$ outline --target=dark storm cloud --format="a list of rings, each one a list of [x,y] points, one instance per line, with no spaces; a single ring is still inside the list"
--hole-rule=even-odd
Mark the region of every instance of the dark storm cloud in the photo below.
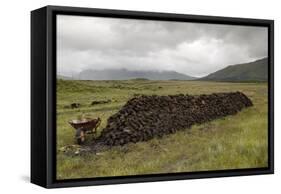
[[[87,68],[92,69],[123,68],[135,70],[173,70],[195,76],[200,76],[208,74],[231,64],[246,62],[267,56],[267,29],[260,27],[252,27],[193,23],[167,22],[143,20],[118,19],[108,18],[70,16],[58,16],[57,28],[58,52],[58,69],[59,73],[66,74],[75,73]]]

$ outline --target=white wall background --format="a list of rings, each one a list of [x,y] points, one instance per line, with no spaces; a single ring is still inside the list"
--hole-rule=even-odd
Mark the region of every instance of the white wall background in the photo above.
[[[281,135],[279,130],[281,125],[279,120],[281,112],[280,108],[281,106],[279,99],[281,98],[280,87],[281,77],[277,74],[281,74],[280,63],[280,53],[281,15],[279,1],[275,0],[245,1],[247,0],[181,0],[117,0],[82,0],[78,1],[58,0],[8,0],[1,1],[0,12],[0,19],[1,23],[0,34],[0,51],[1,55],[0,60],[0,104],[1,123],[0,128],[1,132],[0,147],[0,193],[47,193],[75,193],[79,192],[88,193],[107,193],[111,192],[118,193],[180,193],[236,193],[267,193],[281,190],[279,184],[281,179],[280,168],[281,158],[280,151],[281,143],[280,139]],[[46,190],[29,183],[30,159],[30,86],[30,11],[46,5],[59,5],[132,10],[165,12],[210,15],[272,19],[275,19],[275,86],[275,100],[275,115],[276,120],[275,131],[275,158],[275,175],[267,175],[209,179],[146,183],[104,186]]]

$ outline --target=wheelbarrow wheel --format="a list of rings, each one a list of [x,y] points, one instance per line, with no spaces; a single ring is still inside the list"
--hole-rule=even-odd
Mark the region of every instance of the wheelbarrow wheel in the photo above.
[[[77,138],[77,144],[80,145],[82,144],[81,138]]]
[[[77,129],[76,132],[75,136],[78,144],[81,145],[83,143],[84,143],[85,138],[84,135],[84,131],[81,129]]]

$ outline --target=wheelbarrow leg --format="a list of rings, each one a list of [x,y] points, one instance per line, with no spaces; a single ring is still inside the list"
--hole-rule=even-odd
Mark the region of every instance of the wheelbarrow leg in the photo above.
[[[76,132],[75,136],[78,144],[81,145],[83,142],[84,144],[85,138],[85,132],[81,129],[80,128],[76,130]]]

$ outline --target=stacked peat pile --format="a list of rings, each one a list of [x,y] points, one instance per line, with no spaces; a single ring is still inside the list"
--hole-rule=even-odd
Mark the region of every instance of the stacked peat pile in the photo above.
[[[152,96],[142,96],[131,99],[124,105],[120,111],[109,118],[107,124],[106,128],[104,128],[99,139],[101,141],[105,144],[110,146],[119,145],[123,145],[130,142],[146,141],[154,137],[158,137],[191,127],[191,125],[202,123],[226,116],[235,114],[242,109],[253,105],[251,101],[247,96],[240,92],[235,92],[231,93],[216,93],[209,95],[201,95],[195,96],[179,94],[181,95],[159,96],[154,95]]]

